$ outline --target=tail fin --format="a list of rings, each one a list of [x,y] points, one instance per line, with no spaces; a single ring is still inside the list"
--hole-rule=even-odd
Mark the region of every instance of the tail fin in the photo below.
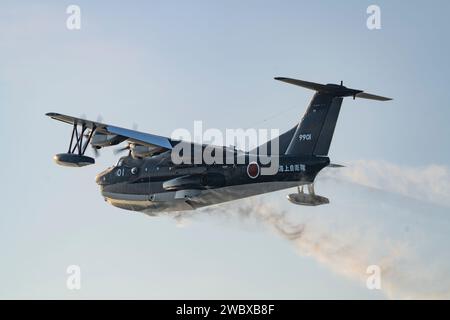
[[[281,81],[310,89],[315,90],[316,92],[304,116],[301,121],[297,126],[296,130],[285,152],[286,155],[309,156],[313,155],[320,156],[327,156],[342,103],[344,97],[352,96],[354,98],[361,98],[382,101],[387,101],[392,99],[384,97],[366,93],[361,90],[347,88],[341,83],[340,85],[334,84],[326,84],[326,85],[294,79],[278,77],[274,79]]]

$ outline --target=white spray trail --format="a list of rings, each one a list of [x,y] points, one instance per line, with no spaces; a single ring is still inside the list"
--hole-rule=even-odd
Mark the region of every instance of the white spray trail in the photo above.
[[[364,286],[368,275],[366,271],[368,266],[375,264],[382,269],[382,289],[389,298],[450,298],[450,280],[447,275],[450,265],[450,254],[446,253],[449,241],[448,232],[450,228],[450,213],[444,205],[450,205],[450,177],[448,168],[439,166],[431,166],[423,168],[406,168],[383,162],[362,161],[353,163],[344,169],[331,169],[318,179],[320,188],[332,199],[331,205],[318,208],[301,207],[288,203],[284,196],[289,192],[284,191],[202,209],[200,213],[212,216],[233,216],[242,219],[251,219],[262,222],[294,245],[299,254],[311,256],[335,272],[357,280]],[[407,197],[395,196],[393,200],[388,197],[386,192],[368,192],[354,184],[387,190],[392,193],[419,199],[424,196],[427,201],[440,204],[440,206],[418,202],[410,203]],[[347,198],[354,196],[354,192],[358,192],[359,201],[363,205],[354,205],[354,201],[340,202],[340,197]],[[345,182],[336,183],[335,179]],[[335,194],[337,189],[344,190]]]
[[[436,164],[421,167],[401,166],[384,161],[366,160],[350,161],[345,168],[325,170],[320,179],[333,178],[387,191],[422,200],[426,200],[430,202],[446,206],[450,206],[450,169],[446,166]]]

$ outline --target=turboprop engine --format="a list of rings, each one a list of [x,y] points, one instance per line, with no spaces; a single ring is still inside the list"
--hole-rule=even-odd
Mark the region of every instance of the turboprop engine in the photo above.
[[[116,145],[124,141],[126,138],[123,137],[118,135],[101,133],[96,131],[93,134],[90,142],[91,146],[98,149],[104,147],[109,146]]]

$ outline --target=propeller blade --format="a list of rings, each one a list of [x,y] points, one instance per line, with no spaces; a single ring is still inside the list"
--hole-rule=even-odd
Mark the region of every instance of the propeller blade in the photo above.
[[[130,150],[131,152],[130,147],[129,145],[126,146],[121,148],[117,148],[113,150],[113,154],[116,155],[123,152],[127,150]]]
[[[99,157],[100,153],[98,149],[100,149],[96,147],[92,147],[94,155],[95,158]]]

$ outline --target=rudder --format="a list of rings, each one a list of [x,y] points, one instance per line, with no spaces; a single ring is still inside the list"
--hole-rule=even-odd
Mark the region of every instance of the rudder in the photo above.
[[[343,99],[342,97],[337,97],[327,93],[316,92],[304,116],[298,125],[296,130],[285,153],[289,155],[308,156],[312,155],[323,156],[327,156]]]

